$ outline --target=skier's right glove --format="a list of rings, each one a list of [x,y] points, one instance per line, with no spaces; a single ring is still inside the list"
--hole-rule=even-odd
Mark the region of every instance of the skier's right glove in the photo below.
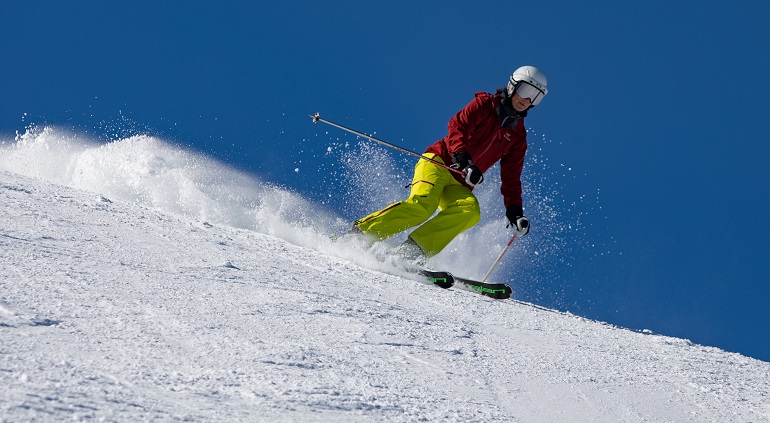
[[[509,206],[506,211],[506,216],[509,221],[511,226],[516,230],[517,236],[523,236],[527,235],[530,229],[530,224],[528,219],[523,215],[523,211],[522,207],[518,206]]]
[[[459,152],[452,155],[453,163],[450,167],[460,170],[464,173],[466,183],[472,187],[483,183],[483,174],[477,166],[473,164],[470,155],[466,152]]]

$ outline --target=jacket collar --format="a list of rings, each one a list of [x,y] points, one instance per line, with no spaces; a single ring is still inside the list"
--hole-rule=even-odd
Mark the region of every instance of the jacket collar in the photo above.
[[[510,98],[505,88],[501,88],[496,90],[496,93],[494,97],[495,101],[494,103],[498,117],[501,123],[501,128],[514,128],[518,122],[519,118],[526,117],[527,115],[527,110],[522,112],[518,112],[512,107]]]

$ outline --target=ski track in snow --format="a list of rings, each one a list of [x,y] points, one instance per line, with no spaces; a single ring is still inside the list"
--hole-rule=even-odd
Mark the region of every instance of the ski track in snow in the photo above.
[[[51,421],[100,419],[118,421],[291,421],[624,422],[770,422],[770,364],[680,339],[640,333],[512,301],[496,301],[458,290],[445,290],[361,267],[350,261],[291,244],[270,235],[182,218],[133,204],[0,171],[0,387],[0,421]]]

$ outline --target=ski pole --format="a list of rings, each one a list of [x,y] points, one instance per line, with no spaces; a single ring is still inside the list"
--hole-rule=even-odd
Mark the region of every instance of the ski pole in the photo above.
[[[412,155],[431,162],[450,171],[461,175],[465,174],[460,170],[447,165],[441,162],[404,148],[398,146],[365,134],[338,124],[331,122],[320,117],[320,113],[316,113],[315,115],[308,115],[313,119],[313,123],[322,122],[338,128],[369,140],[394,149],[404,153]]]
[[[487,273],[486,273],[481,282],[485,282],[490,275],[500,262],[506,253],[517,237],[517,233],[514,233],[510,240],[500,254]]]

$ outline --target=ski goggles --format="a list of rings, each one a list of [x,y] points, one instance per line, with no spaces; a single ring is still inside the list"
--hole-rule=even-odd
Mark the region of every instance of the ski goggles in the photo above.
[[[521,98],[525,98],[530,100],[533,107],[539,104],[544,96],[545,95],[542,90],[527,82],[521,81],[517,86],[515,91]]]

